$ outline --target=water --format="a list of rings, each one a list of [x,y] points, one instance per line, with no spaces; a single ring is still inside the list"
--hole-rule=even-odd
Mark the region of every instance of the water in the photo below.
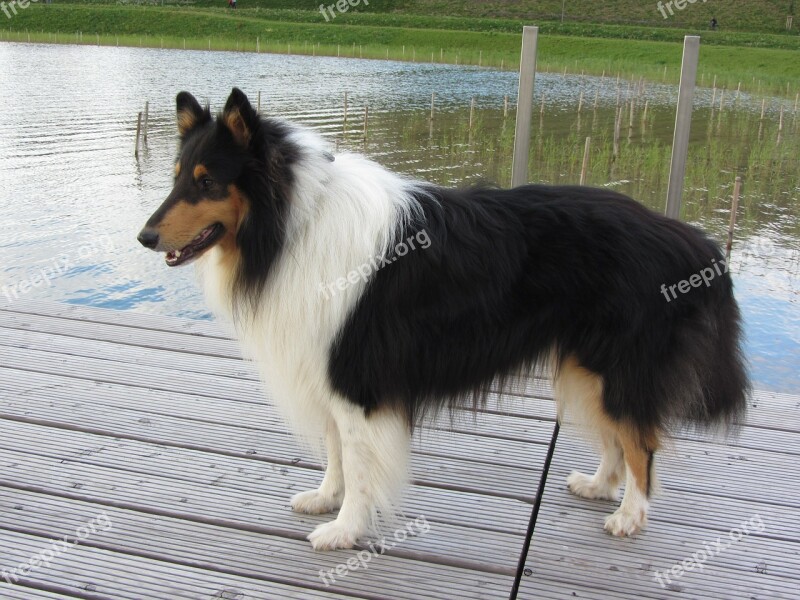
[[[234,84],[247,92],[254,103],[260,90],[263,110],[315,127],[340,147],[362,150],[389,168],[450,186],[480,179],[508,183],[514,107],[503,117],[503,97],[516,98],[516,74],[471,67],[311,57],[78,46],[25,45],[0,43],[0,214],[4,235],[0,243],[0,299],[44,299],[192,318],[210,318],[194,281],[192,269],[168,269],[160,256],[142,249],[134,238],[143,223],[170,190],[175,147],[174,96],[180,90],[190,90],[218,111]],[[769,99],[766,122],[760,122],[761,98],[739,97],[736,112],[710,112],[712,90],[698,90],[685,216],[724,242],[734,174],[744,174],[746,183],[731,265],[746,324],[747,350],[757,387],[800,393],[800,313],[798,309],[800,249],[800,176],[797,125],[788,111],[781,142],[777,142],[778,99]],[[624,114],[620,157],[611,156],[617,89],[616,80],[546,74],[537,77],[537,108],[544,93],[545,109],[532,144],[531,179],[568,184],[577,181],[585,136],[592,135],[595,149],[588,181],[611,186],[659,210],[663,206],[676,91],[673,86],[649,85],[639,97],[635,86],[621,81],[621,96],[637,96],[635,127],[628,129],[628,113]],[[133,152],[136,116],[150,102],[149,140],[136,161]],[[349,92],[348,129],[342,127],[342,97]],[[363,141],[363,106],[370,106],[368,141]],[[432,93],[436,94],[436,115],[432,128],[428,120]],[[475,97],[474,130],[469,130],[469,102]],[[583,114],[576,114],[581,89],[585,94]],[[642,127],[640,117],[646,99],[649,119]]]

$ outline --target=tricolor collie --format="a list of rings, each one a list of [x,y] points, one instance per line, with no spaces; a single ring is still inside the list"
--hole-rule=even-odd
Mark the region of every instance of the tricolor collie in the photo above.
[[[319,488],[293,496],[292,509],[309,515],[339,511],[335,519],[316,528],[308,537],[315,549],[348,548],[375,527],[378,516],[390,514],[406,482],[411,431],[425,416],[445,408],[480,405],[491,385],[540,366],[549,367],[559,408],[595,433],[603,448],[596,474],[571,473],[568,488],[582,497],[615,499],[624,480],[626,492],[618,509],[605,520],[605,530],[619,537],[634,534],[645,525],[654,472],[653,457],[670,428],[686,423],[709,426],[734,422],[745,411],[748,383],[740,347],[740,315],[719,247],[695,228],[656,214],[623,195],[600,189],[530,185],[508,190],[488,188],[448,189],[403,178],[354,153],[330,154],[321,137],[283,121],[259,116],[241,91],[234,88],[222,113],[215,118],[187,92],[177,95],[180,147],[173,190],[138,235],[144,246],[165,253],[169,267],[196,262],[208,302],[219,316],[234,323],[245,355],[255,360],[274,400],[296,432],[307,440],[324,440],[328,465]]]

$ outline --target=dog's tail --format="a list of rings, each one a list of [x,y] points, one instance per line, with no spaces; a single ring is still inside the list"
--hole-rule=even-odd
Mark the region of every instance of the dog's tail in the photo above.
[[[672,404],[669,416],[670,425],[687,424],[698,428],[730,430],[744,419],[751,390],[748,373],[742,347],[742,328],[740,312],[733,294],[733,287],[729,273],[725,272],[709,289],[704,301],[700,301],[691,312],[683,317],[675,332],[677,346],[681,351],[671,356],[680,364],[669,370],[677,378],[661,382],[677,388],[662,390],[674,398],[677,392],[678,402]],[[719,252],[716,259],[724,264],[724,259]]]

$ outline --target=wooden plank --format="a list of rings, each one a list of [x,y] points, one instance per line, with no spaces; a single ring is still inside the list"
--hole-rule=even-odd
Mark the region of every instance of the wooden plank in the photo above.
[[[311,517],[287,512],[288,500],[294,493],[316,487],[321,479],[321,473],[298,467],[280,467],[220,457],[207,456],[191,451],[158,448],[122,440],[79,446],[79,442],[91,442],[81,437],[61,450],[42,445],[31,450],[15,439],[0,448],[0,459],[8,470],[0,474],[2,485],[46,490],[50,494],[73,496],[143,510],[158,511],[168,514],[191,514],[195,519],[211,516],[235,520],[248,526],[271,527],[279,531],[290,531],[301,537],[308,532],[309,523],[324,523],[329,517]],[[451,525],[456,529],[442,528],[443,535],[452,531],[452,538],[472,537],[508,545],[516,543],[513,538],[495,533],[520,535],[524,533],[531,506],[521,502],[466,493],[412,486],[405,497],[404,513],[414,516],[425,515],[429,520]],[[27,446],[39,446],[37,438]],[[4,446],[15,444],[18,448],[8,449]],[[475,531],[474,536],[461,529]],[[227,509],[215,508],[214,502]],[[56,478],[48,481],[46,474]]]
[[[315,467],[319,465],[319,459],[305,450],[288,434],[252,428],[235,427],[206,423],[195,423],[188,425],[186,421],[169,417],[148,417],[136,412],[112,413],[97,410],[90,405],[58,404],[47,400],[27,399],[23,405],[18,405],[18,412],[29,414],[19,418],[19,422],[33,422],[48,426],[84,430],[107,436],[122,436],[131,439],[265,461],[282,465],[296,464]],[[542,444],[528,444],[525,454],[529,461],[527,468],[474,462],[466,458],[433,454],[432,449],[426,454],[418,453],[416,443],[411,458],[411,471],[413,480],[427,486],[472,491],[490,495],[531,500],[535,491],[536,480],[546,450]],[[439,447],[445,447],[447,439],[460,434],[443,434]],[[2,414],[8,419],[13,407],[2,406]]]
[[[0,597],[4,600],[74,600],[77,596],[68,596],[63,594],[34,589],[29,587],[22,587],[18,585],[7,584],[4,580],[0,582]]]
[[[202,357],[219,358],[234,360],[242,360],[238,341],[169,331],[139,328],[46,316],[0,311],[0,326],[4,331],[3,345],[15,345],[5,338],[12,331],[57,335],[84,340],[112,342],[117,345],[144,348],[148,348],[155,351],[161,350],[171,353],[174,360],[182,360],[182,364],[191,365],[191,361],[196,361],[200,368],[206,364]],[[227,364],[224,360],[208,361],[206,368],[214,368],[214,365]],[[256,375],[253,369],[250,374]]]
[[[194,320],[155,314],[147,314],[134,311],[124,311],[66,303],[28,299],[11,303],[0,298],[0,310],[28,314],[35,314],[60,317],[66,319],[85,321],[145,329],[179,332],[196,335],[225,338],[231,338],[225,326],[215,321]]]
[[[580,499],[566,493],[564,479],[573,468],[592,473],[597,461],[587,445],[562,434],[558,442],[526,565],[528,575],[522,578],[519,598],[565,598],[591,590],[588,597],[626,597],[661,598],[678,593],[688,598],[792,598],[800,584],[800,514],[796,507],[796,495],[786,491],[797,484],[797,477],[788,478],[789,486],[777,486],[769,478],[780,477],[779,472],[755,477],[743,475],[734,463],[726,473],[719,464],[708,466],[706,459],[720,452],[740,452],[720,445],[677,440],[674,451],[657,463],[664,491],[653,500],[648,527],[639,536],[629,539],[612,538],[602,530],[603,518],[616,508],[616,503]],[[732,530],[757,515],[764,524],[764,531],[754,532],[710,559],[702,572],[687,573],[665,592],[654,577],[656,571],[663,572],[719,539],[726,538]],[[770,456],[781,457],[779,452],[755,456],[760,464]],[[721,475],[728,480],[726,486],[720,486]],[[705,485],[709,477],[717,484]]]
[[[24,422],[45,424],[49,426],[124,437],[146,441],[154,439],[159,443],[197,447],[197,436],[203,431],[219,433],[230,451],[235,441],[225,433],[231,431],[249,441],[254,432],[266,432],[270,435],[287,435],[284,423],[265,408],[232,403],[229,410],[216,421],[217,408],[227,408],[224,401],[212,402],[206,398],[185,402],[184,397],[171,394],[167,402],[123,388],[130,399],[110,390],[91,387],[68,391],[63,387],[38,389],[33,398],[29,395],[18,396],[8,388],[0,371],[0,385],[5,391],[0,393],[0,417]],[[411,451],[421,456],[433,455],[480,463],[530,469],[540,453],[532,446],[542,441],[497,440],[473,434],[428,428],[416,431]],[[306,452],[299,452],[290,459],[318,465],[317,457]],[[91,395],[93,400],[86,402],[86,395]],[[159,435],[166,430],[166,437]],[[292,441],[293,448],[299,447]]]
[[[145,413],[159,414],[192,420],[208,421],[235,426],[247,423],[255,423],[274,431],[285,431],[284,422],[266,401],[255,406],[237,399],[211,398],[170,392],[168,401],[133,385],[107,384],[39,373],[33,379],[28,371],[5,369],[0,372],[0,401],[26,407],[31,396],[56,402],[63,401],[83,402],[89,393],[94,404],[124,409],[135,409]],[[543,421],[547,414],[535,419],[492,413],[476,413],[469,411],[456,411],[453,416],[446,413],[422,427],[457,432],[474,438],[475,445],[448,442],[439,448],[444,450],[431,450],[431,439],[438,437],[421,431],[419,435],[426,443],[416,445],[419,451],[447,454],[446,449],[462,451],[472,450],[472,459],[521,466],[528,464],[526,449],[529,443],[547,443],[552,426],[551,422]],[[767,450],[779,448],[786,454],[800,454],[800,448],[790,443],[794,434],[787,431],[747,427],[743,427],[735,437],[730,438],[729,446]],[[479,443],[478,435],[502,438],[503,442],[492,445]],[[686,432],[678,438],[702,441],[709,438],[703,434]],[[147,382],[143,380],[140,385],[145,387]],[[82,374],[91,378],[91,372]]]
[[[277,598],[287,598],[300,600],[330,598],[346,599],[351,596],[236,576],[93,548],[86,545],[76,545],[48,566],[36,569],[22,579],[28,585],[60,587],[71,591],[80,598],[127,600],[205,600],[211,598],[235,598],[253,600],[273,600]],[[48,542],[41,537],[0,530],[0,569],[10,569],[42,551]]]
[[[160,389],[173,394],[196,390],[198,394],[213,398],[207,404],[214,404],[218,398],[240,403],[270,404],[269,397],[255,378],[233,377],[247,370],[240,361],[226,368],[210,369],[197,379],[173,365],[168,355],[149,356],[152,350],[141,352],[148,357],[139,364],[121,362],[125,352],[109,343],[82,341],[73,354],[59,354],[48,357],[46,347],[55,347],[55,341],[40,341],[42,348],[32,348],[36,341],[22,342],[13,349],[0,347],[0,353],[15,354],[14,367],[7,361],[8,372],[0,375],[17,393],[23,395],[38,392],[40,387],[70,383],[73,390],[83,386],[96,386],[107,379],[118,386],[142,388],[130,393],[155,396],[151,391]],[[465,409],[444,412],[435,419],[426,421],[425,426],[520,441],[548,441],[555,409],[552,405],[543,408],[542,414],[524,418],[503,414]],[[54,363],[58,366],[56,375],[66,379],[53,379],[53,374],[47,372],[48,366]],[[268,406],[270,418],[282,423],[275,410]],[[168,389],[159,388],[159,382],[168,382]],[[207,392],[212,388],[218,393],[211,397]],[[498,406],[503,402],[499,399],[495,399]],[[135,378],[130,375],[133,369],[136,374]],[[38,374],[31,378],[30,371]],[[24,334],[33,338],[37,334]],[[76,381],[84,378],[88,383]]]
[[[13,519],[0,521],[0,528],[19,533],[35,535],[45,539],[70,535],[102,512],[112,524],[112,528],[89,537],[83,544],[88,547],[216,572],[278,583],[295,584],[322,591],[365,596],[374,595],[377,589],[384,596],[401,597],[410,586],[419,596],[435,598],[443,588],[460,597],[474,597],[474,589],[488,583],[499,590],[508,590],[514,570],[509,566],[504,574],[491,573],[482,565],[475,569],[426,562],[423,554],[419,558],[399,557],[395,551],[406,544],[391,533],[386,540],[397,547],[375,555],[369,547],[321,553],[314,552],[305,541],[187,521],[170,517],[148,515],[126,510],[40,494],[0,488],[0,515],[6,509]],[[366,569],[356,569],[326,585],[319,571],[329,572],[359,553],[363,548],[370,554]],[[427,535],[436,532],[434,523]]]

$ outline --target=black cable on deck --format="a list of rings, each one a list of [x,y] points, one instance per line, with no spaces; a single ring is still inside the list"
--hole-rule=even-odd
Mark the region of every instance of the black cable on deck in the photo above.
[[[543,467],[543,471],[540,480],[528,527],[526,536],[519,559],[514,583],[508,600],[516,600],[527,557],[531,542],[532,537],[537,520],[556,444],[560,429],[560,423],[556,421],[548,450]]]

